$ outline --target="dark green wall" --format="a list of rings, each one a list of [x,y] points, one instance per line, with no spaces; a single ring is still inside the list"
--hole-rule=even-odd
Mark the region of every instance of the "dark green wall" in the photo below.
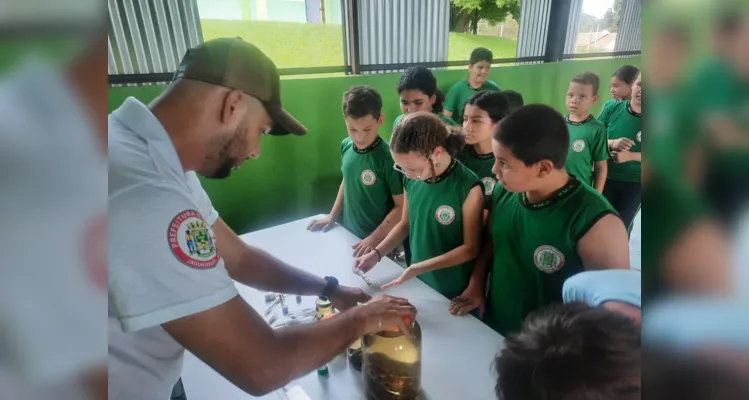
[[[354,85],[371,85],[383,95],[386,122],[380,132],[383,137],[389,138],[393,120],[400,112],[395,88],[400,74],[379,75],[320,78],[284,79],[281,84],[284,106],[309,128],[309,134],[304,137],[263,137],[261,158],[251,160],[225,180],[203,180],[203,184],[215,207],[230,226],[238,232],[244,232],[293,220],[314,214],[327,212],[332,205],[340,180],[340,142],[347,134],[341,112],[341,96],[346,89]],[[493,67],[491,77],[501,88],[515,90],[523,94],[526,103],[547,103],[564,112],[565,94],[569,80],[573,75],[586,70],[599,74],[602,81],[602,99],[592,112],[597,115],[603,102],[608,100],[608,78],[619,66],[627,64],[640,65],[640,58],[608,59],[517,66]],[[109,88],[109,111],[118,107],[126,97],[133,96],[144,102],[149,102],[163,90],[164,86]],[[448,70],[434,73],[445,92],[452,84],[466,77],[466,70]]]

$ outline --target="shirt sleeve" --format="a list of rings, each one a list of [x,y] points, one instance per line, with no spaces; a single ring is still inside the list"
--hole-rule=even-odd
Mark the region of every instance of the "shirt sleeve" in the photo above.
[[[595,162],[608,160],[608,137],[606,128],[602,126],[596,130],[593,140],[592,147],[592,155]]]
[[[194,195],[193,197],[198,204],[197,210],[203,214],[208,225],[213,225],[218,220],[219,216],[218,211],[212,206],[212,202],[203,188],[196,173],[191,171],[191,172],[186,173],[187,183]]]
[[[565,303],[582,301],[593,307],[597,307],[608,301],[615,301],[625,303],[637,307],[641,307],[641,276],[639,271],[629,270],[602,270],[598,271],[587,271],[576,274],[565,281],[563,287],[563,299]]]
[[[154,326],[203,311],[224,303],[237,295],[237,291],[224,266],[223,260],[216,254],[215,235],[204,217],[197,210],[198,206],[189,194],[169,184],[148,184],[139,186],[110,198],[109,205],[109,228],[108,247],[109,269],[109,306],[112,313],[119,321],[124,331],[129,332]]]
[[[611,105],[615,103],[609,102],[605,103],[603,109],[600,114],[598,118],[598,119],[604,126],[608,128],[608,120],[611,108]]]
[[[444,104],[444,109],[449,112],[453,113],[457,112],[458,105],[459,89],[460,82],[452,86],[448,92]]]
[[[403,179],[402,174],[394,169],[394,162],[391,157],[387,156],[381,166],[382,170],[383,169],[382,173],[386,182],[388,188],[393,196],[403,194]]]

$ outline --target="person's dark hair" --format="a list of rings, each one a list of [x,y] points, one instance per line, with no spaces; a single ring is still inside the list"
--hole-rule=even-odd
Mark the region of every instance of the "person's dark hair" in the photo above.
[[[714,24],[714,29],[717,33],[723,37],[731,37],[737,34],[741,27],[744,17],[738,12],[725,12],[717,18]]]
[[[459,127],[449,127],[433,114],[425,112],[416,112],[404,116],[395,126],[390,142],[390,147],[393,152],[401,154],[415,152],[428,157],[438,146],[442,146],[451,156],[457,155],[465,145],[464,138]]]
[[[591,307],[581,302],[556,305],[531,315],[525,320],[521,331],[506,338],[505,346],[496,359],[494,365],[498,378],[495,390],[499,400],[573,400],[584,399],[619,400],[640,399],[641,338],[639,326],[626,316],[598,307]]]
[[[511,111],[514,111],[524,106],[524,101],[522,95],[516,91],[510,90],[503,90],[501,93],[507,98]]]
[[[594,73],[587,71],[574,76],[570,81],[573,82],[585,85],[591,85],[593,88],[593,94],[594,96],[598,95],[600,84],[600,80],[598,76]]]
[[[505,117],[511,112],[510,106],[506,96],[497,91],[482,91],[473,95],[467,100],[466,105],[470,105],[475,106],[487,112],[493,123],[497,123]],[[465,105],[464,107],[463,114],[465,116]]]
[[[343,112],[345,117],[361,118],[370,115],[376,119],[380,118],[382,110],[382,99],[380,94],[370,86],[353,86],[344,93],[343,100]]]
[[[628,85],[632,85],[636,78],[639,73],[639,69],[637,67],[630,65],[626,65],[619,68],[612,76],[616,76],[620,80],[628,84]]]
[[[531,104],[512,112],[500,122],[494,131],[493,138],[510,149],[513,154],[527,166],[532,165],[543,160],[550,160],[556,169],[563,169],[566,162],[570,138],[566,122],[562,115],[550,106],[538,104]]]
[[[433,113],[439,113],[443,111],[443,104],[446,96],[438,89],[436,79],[430,70],[425,67],[417,65],[410,67],[404,71],[398,83],[397,88],[399,95],[402,91],[409,90],[418,90],[430,97],[435,94],[436,100],[433,106]]]
[[[471,53],[469,61],[470,65],[476,64],[477,62],[484,61],[491,63],[493,59],[493,54],[491,50],[481,47],[479,47],[474,49]]]

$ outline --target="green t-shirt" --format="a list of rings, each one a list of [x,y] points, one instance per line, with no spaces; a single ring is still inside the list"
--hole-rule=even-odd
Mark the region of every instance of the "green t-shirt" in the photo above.
[[[641,152],[641,143],[642,139],[641,128],[641,115],[633,111],[629,101],[607,102],[599,117],[599,121],[606,127],[608,139],[612,140],[627,137],[635,143],[630,150],[632,152]],[[624,163],[616,163],[609,159],[608,166],[608,179],[621,182],[641,182],[641,163],[636,161],[632,161]]]
[[[591,186],[593,179],[593,167],[595,162],[608,160],[607,141],[606,127],[591,115],[583,122],[571,122],[568,115],[566,117],[570,138],[570,144],[567,159],[565,166],[568,172],[574,175],[581,181]]]
[[[459,126],[459,124],[457,123],[451,118],[447,116],[442,113],[438,113],[437,116],[447,125],[455,126]],[[397,116],[395,120],[394,119],[393,127],[402,119],[405,114],[400,114],[402,115]]]
[[[511,193],[498,184],[492,196],[491,226],[494,249],[494,255],[489,286],[489,306],[485,322],[502,335],[518,331],[528,314],[551,304],[562,301],[562,286],[566,279],[584,270],[582,260],[577,251],[577,243],[591,228],[598,221],[607,214],[615,214],[614,210],[602,195],[571,175],[568,184],[556,191],[549,200],[534,204],[528,203],[525,193]]]
[[[471,96],[481,91],[499,91],[501,90],[497,84],[490,80],[486,80],[484,84],[481,88],[475,89],[471,87],[467,79],[465,79],[452,86],[447,95],[444,105],[446,111],[452,112],[452,117],[454,120],[462,123],[463,117],[463,109],[465,104]]]
[[[364,238],[370,235],[382,222],[394,206],[393,196],[403,194],[401,175],[393,168],[394,163],[387,142],[378,137],[374,143],[365,149],[357,149],[350,138],[343,139],[341,147],[342,168],[344,191],[343,220],[343,226],[360,238]]]
[[[485,209],[488,205],[496,183],[496,176],[492,171],[495,160],[493,153],[482,154],[478,154],[473,146],[468,145],[463,150],[456,158],[478,176],[478,178],[482,181],[484,190],[484,201]]]
[[[447,170],[433,182],[405,179],[404,184],[408,203],[409,237],[413,263],[418,263],[446,253],[463,244],[463,224],[462,207],[471,189],[476,186],[480,186],[481,182],[475,174],[457,160],[453,160]],[[459,296],[467,286],[474,261],[466,263],[421,274],[419,278],[431,287],[448,298]]]

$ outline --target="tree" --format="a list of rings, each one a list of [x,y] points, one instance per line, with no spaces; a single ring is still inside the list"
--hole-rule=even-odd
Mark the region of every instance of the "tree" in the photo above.
[[[624,0],[614,0],[613,6],[608,9],[605,13],[602,23],[602,29],[606,29],[610,32],[617,32],[618,30],[620,19],[620,14],[622,10]]]
[[[595,31],[599,26],[604,26],[601,19],[599,19],[592,15],[583,12],[580,16],[578,28],[578,32],[586,33],[591,31]]]
[[[520,13],[520,0],[451,0],[450,30],[456,32],[468,32],[476,34],[479,20],[485,20],[491,24],[496,24],[505,20],[508,15],[512,15],[518,21]]]

